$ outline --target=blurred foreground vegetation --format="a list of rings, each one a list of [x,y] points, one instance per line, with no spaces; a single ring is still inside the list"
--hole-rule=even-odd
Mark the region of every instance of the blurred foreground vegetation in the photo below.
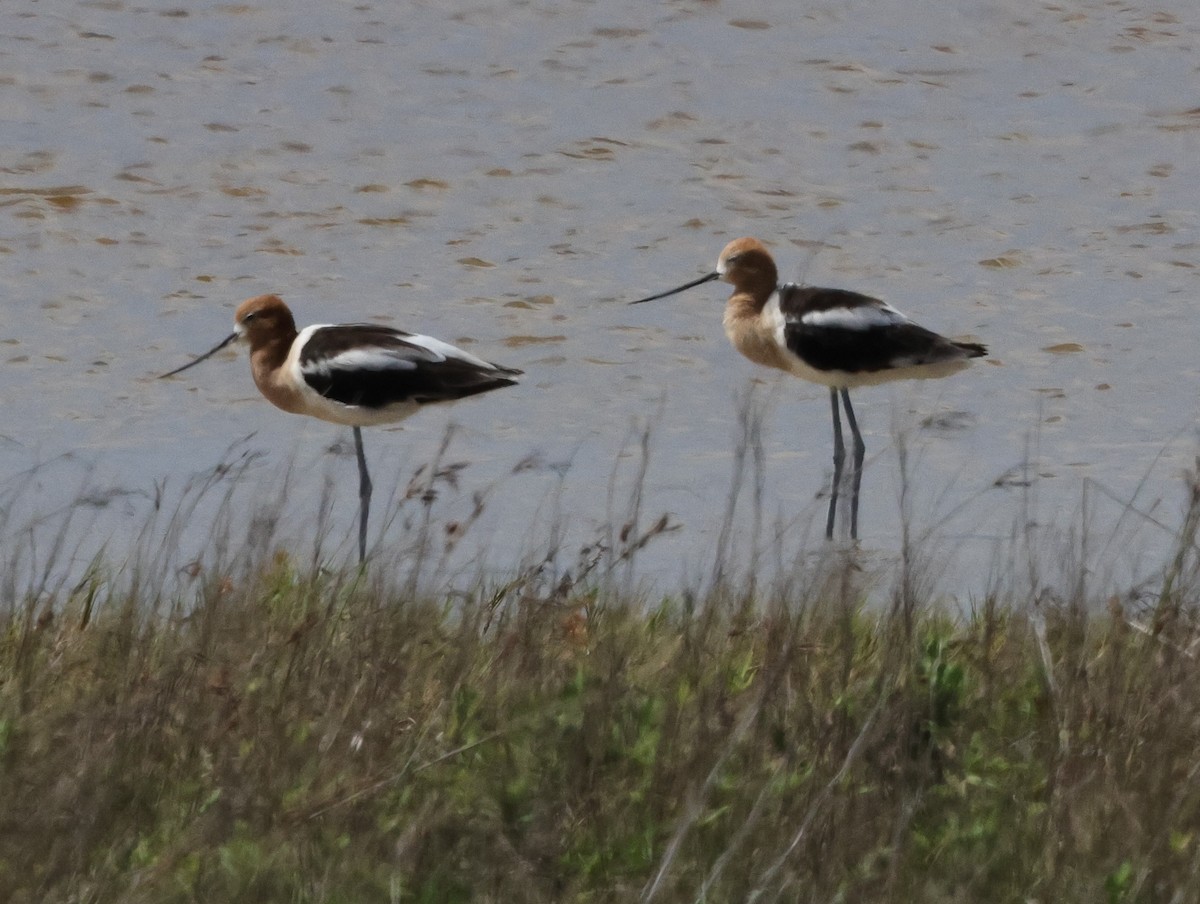
[[[951,606],[931,599],[907,540],[886,598],[870,597],[859,550],[827,543],[768,588],[717,567],[711,588],[652,599],[595,565],[604,554],[618,566],[671,526],[662,518],[643,530],[612,530],[614,547],[585,549],[574,578],[541,560],[503,581],[441,596],[415,590],[422,551],[409,578],[382,563],[330,572],[272,547],[265,514],[246,528],[259,545],[226,536],[211,559],[168,580],[167,559],[155,552],[156,571],[95,561],[75,586],[21,594],[8,579],[0,606],[0,902],[618,902],[635,901],[1200,902],[1200,555],[1200,483],[1193,477],[1173,551],[1158,577],[1127,597],[1094,598],[1086,567],[1047,584],[1015,564],[997,563],[986,597]],[[195,509],[182,504],[162,535],[173,537]],[[432,524],[424,515],[417,550],[431,550]],[[257,551],[223,565],[220,549]]]
[[[145,586],[95,609],[98,576],[56,605],[12,606],[0,622],[0,899],[11,902],[308,901],[1191,901],[1200,900],[1200,669],[1190,641],[1195,588],[1173,571],[1144,622],[1068,597],[1017,606],[987,599],[967,615],[938,612],[898,590],[890,607],[862,607],[847,555],[832,553],[797,585],[752,599],[721,590],[704,599],[609,599],[602,591],[514,584],[454,603],[405,595],[356,572],[303,574],[282,553],[240,579],[201,574],[188,607],[166,606]]]

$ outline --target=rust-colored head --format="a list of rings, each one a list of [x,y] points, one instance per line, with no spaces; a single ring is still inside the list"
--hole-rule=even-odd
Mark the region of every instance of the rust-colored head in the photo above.
[[[744,292],[752,294],[761,304],[777,287],[777,269],[771,256],[763,243],[753,237],[743,237],[735,240],[726,245],[719,257],[716,270],[676,288],[630,302],[636,304],[670,296],[713,280],[721,279],[732,284],[739,293]]]
[[[764,244],[754,237],[743,237],[726,244],[719,257],[716,271],[721,279],[731,284],[740,292],[747,292],[753,295],[766,297],[777,288],[778,272],[772,257]]]
[[[253,351],[270,343],[283,341],[290,344],[296,335],[295,321],[290,310],[278,295],[266,294],[247,299],[240,304],[235,314],[235,332],[238,337],[247,341]]]
[[[235,330],[215,347],[186,364],[160,376],[168,377],[179,373],[197,364],[238,340],[247,340],[252,351],[277,343],[286,346],[294,340],[296,333],[294,319],[289,309],[277,295],[267,294],[248,299],[240,304],[235,314]]]

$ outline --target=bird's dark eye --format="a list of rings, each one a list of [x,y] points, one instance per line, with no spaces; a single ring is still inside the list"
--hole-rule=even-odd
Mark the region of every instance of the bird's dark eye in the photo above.
[[[242,321],[243,323],[247,323],[251,321],[257,317],[257,312],[249,312],[243,316]]]

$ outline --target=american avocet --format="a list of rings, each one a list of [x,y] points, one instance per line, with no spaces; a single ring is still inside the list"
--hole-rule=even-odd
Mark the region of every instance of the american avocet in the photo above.
[[[834,476],[825,534],[831,539],[845,452],[838,402],[839,393],[853,437],[854,451],[850,536],[857,539],[858,499],[865,448],[850,401],[848,389],[895,380],[944,377],[966,367],[969,359],[988,354],[982,344],[953,341],[918,325],[881,300],[847,290],[778,284],[777,268],[769,252],[758,239],[746,237],[730,242],[722,251],[714,271],[674,289],[631,302],[635,304],[666,297],[720,278],[734,286],[724,313],[724,329],[734,347],[753,362],[787,372],[830,388],[834,434]]]
[[[309,326],[298,332],[291,311],[278,296],[267,294],[245,300],[235,312],[235,331],[210,351],[161,377],[173,376],[197,364],[239,339],[249,341],[252,377],[265,399],[283,410],[353,427],[360,478],[360,510],[359,543],[360,561],[365,560],[367,523],[372,486],[366,463],[360,427],[403,421],[425,405],[450,402],[514,384],[521,371],[492,364],[438,339],[368,323]]]

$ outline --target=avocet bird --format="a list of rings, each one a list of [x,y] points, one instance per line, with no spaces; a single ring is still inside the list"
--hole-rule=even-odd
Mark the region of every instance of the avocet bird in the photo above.
[[[166,378],[194,366],[239,339],[249,342],[252,374],[255,384],[268,401],[287,412],[303,414],[353,428],[360,479],[360,510],[359,543],[360,562],[365,560],[367,524],[372,487],[364,454],[361,427],[402,421],[425,405],[450,402],[514,384],[521,371],[492,364],[438,339],[368,323],[309,326],[298,332],[291,311],[278,296],[269,294],[246,299],[235,312],[235,331],[211,350],[182,367],[161,376]]]
[[[635,304],[663,298],[720,278],[735,287],[724,312],[724,329],[734,347],[753,362],[787,372],[830,388],[834,438],[834,476],[825,534],[831,539],[845,454],[838,399],[840,395],[854,443],[850,536],[857,539],[858,499],[865,448],[850,401],[848,389],[895,380],[943,377],[965,368],[969,359],[988,354],[982,344],[953,341],[918,325],[885,302],[853,291],[778,283],[777,268],[768,250],[758,239],[746,237],[730,242],[721,252],[715,271],[674,289],[631,302]]]

